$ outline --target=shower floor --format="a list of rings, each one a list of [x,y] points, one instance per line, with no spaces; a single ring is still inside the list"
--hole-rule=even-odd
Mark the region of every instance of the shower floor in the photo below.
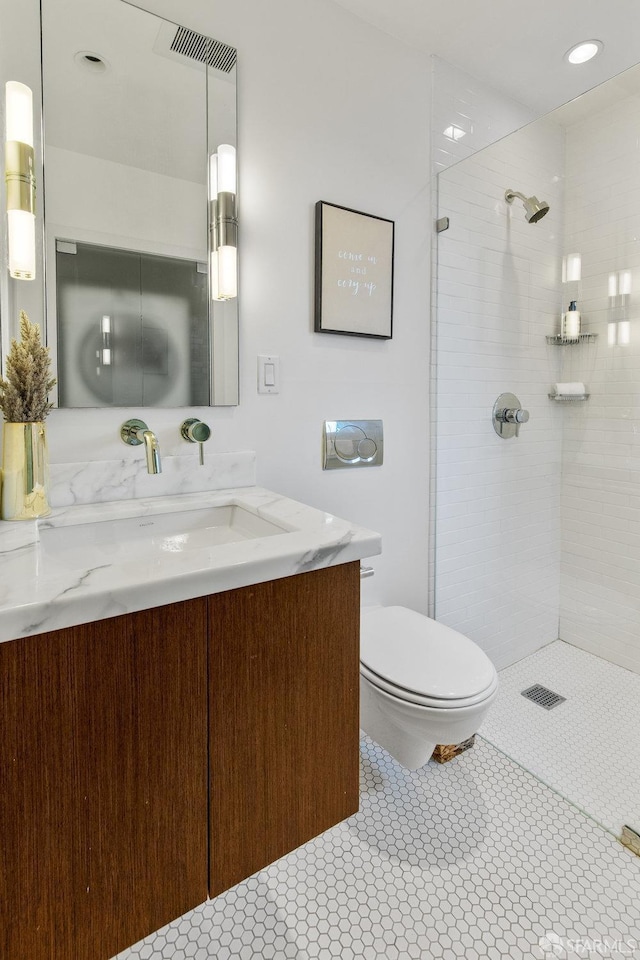
[[[640,676],[561,641],[556,641],[501,672],[499,694],[482,727],[481,736],[618,837],[624,824],[640,831]],[[567,699],[552,710],[546,710],[522,696],[520,692],[539,682]]]

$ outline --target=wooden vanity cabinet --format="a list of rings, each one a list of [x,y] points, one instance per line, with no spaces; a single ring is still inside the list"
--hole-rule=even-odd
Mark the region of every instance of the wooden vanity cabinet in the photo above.
[[[210,895],[216,895],[359,810],[359,563],[351,563],[214,595],[209,598],[211,763],[210,770]]]
[[[0,959],[7,960],[105,960],[353,813],[358,809],[358,666],[359,563],[349,564],[0,644]]]
[[[202,598],[0,644],[0,957],[4,960],[106,960],[207,898],[207,735],[206,646],[207,601]]]

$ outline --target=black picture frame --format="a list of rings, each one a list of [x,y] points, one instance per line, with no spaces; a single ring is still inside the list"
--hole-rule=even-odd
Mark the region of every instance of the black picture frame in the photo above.
[[[314,332],[387,340],[392,338],[393,320],[393,278],[395,221],[389,220],[324,201],[318,201],[315,206],[315,297]]]

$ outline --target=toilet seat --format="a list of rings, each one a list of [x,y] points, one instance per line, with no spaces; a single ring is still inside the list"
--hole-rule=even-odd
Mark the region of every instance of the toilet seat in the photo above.
[[[363,612],[361,622],[361,674],[373,685],[399,699],[420,705],[442,709],[469,706],[480,703],[492,696],[498,685],[497,673],[492,663],[483,651],[470,639],[448,627],[407,608],[397,606],[378,608]]]
[[[390,683],[373,672],[361,662],[360,667],[361,676],[368,680],[372,685],[396,698],[405,702],[443,710],[476,705],[492,697],[498,686],[498,679],[496,675],[492,684],[484,691],[466,698],[439,698],[422,695]]]

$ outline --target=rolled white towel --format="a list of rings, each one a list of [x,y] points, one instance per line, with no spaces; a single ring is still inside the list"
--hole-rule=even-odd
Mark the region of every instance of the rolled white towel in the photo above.
[[[555,384],[555,394],[559,396],[568,396],[583,395],[587,392],[585,384],[582,382],[560,382]]]

